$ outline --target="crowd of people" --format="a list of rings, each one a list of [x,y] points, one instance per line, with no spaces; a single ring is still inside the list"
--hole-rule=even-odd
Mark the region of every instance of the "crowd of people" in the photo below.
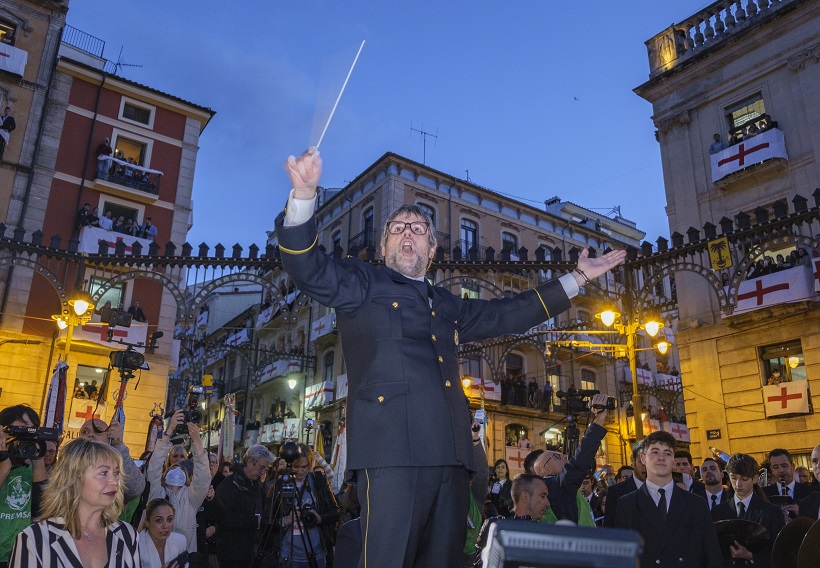
[[[766,255],[762,258],[758,259],[754,265],[750,266],[746,274],[746,278],[755,278],[799,266],[811,266],[811,258],[805,248],[796,248],[787,255],[777,254],[774,258],[770,255]],[[728,285],[728,276],[723,282]]]
[[[764,114],[757,119],[746,123],[732,131],[730,135],[728,144],[722,142],[721,136],[718,132],[713,135],[714,142],[709,146],[709,154],[715,154],[731,146],[742,142],[773,128],[777,128],[778,123],[772,120],[769,114]]]
[[[151,192],[157,188],[150,178],[149,172],[142,168],[138,162],[132,156],[126,157],[123,150],[114,151],[110,144],[110,139],[106,137],[98,146],[96,150],[97,162],[97,178],[110,180],[121,185]]]
[[[153,240],[157,235],[157,228],[153,223],[151,217],[145,217],[144,222],[140,224],[137,220],[131,217],[127,218],[123,215],[113,218],[111,210],[106,210],[101,218],[98,207],[92,208],[90,203],[85,203],[77,213],[77,228],[81,229],[85,227],[95,227],[114,232],[131,236]]]

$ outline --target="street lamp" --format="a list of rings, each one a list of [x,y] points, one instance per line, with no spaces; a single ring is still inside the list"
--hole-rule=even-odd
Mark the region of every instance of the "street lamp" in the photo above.
[[[643,324],[636,318],[627,317],[624,324],[621,315],[614,306],[606,306],[602,311],[596,314],[596,318],[600,319],[607,327],[612,327],[620,334],[625,336],[627,340],[627,354],[632,382],[633,394],[632,398],[633,414],[635,424],[636,442],[644,439],[642,421],[638,419],[642,408],[641,397],[638,390],[637,359],[636,355],[637,333],[640,329],[645,330],[650,337],[654,337],[664,325],[655,314],[649,315]],[[661,347],[659,342],[657,347],[663,354],[668,348],[668,343],[664,342],[665,349]]]
[[[78,325],[85,325],[91,319],[95,305],[91,296],[87,292],[81,291],[68,301],[71,310],[64,310],[60,315],[52,315],[51,317],[56,323],[59,330],[66,330],[65,356],[67,357],[70,351],[73,332],[73,328]]]

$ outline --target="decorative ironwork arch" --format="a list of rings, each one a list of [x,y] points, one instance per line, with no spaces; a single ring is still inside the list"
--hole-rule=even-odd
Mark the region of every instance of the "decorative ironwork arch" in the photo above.
[[[472,284],[491,293],[495,297],[499,298],[505,295],[502,289],[492,283],[480,278],[465,276],[452,276],[437,283],[436,285],[440,287],[449,288],[456,284]]]
[[[733,305],[736,305],[736,298],[740,283],[745,279],[748,269],[754,264],[757,257],[771,250],[787,245],[799,246],[800,245],[813,249],[818,244],[820,244],[820,236],[815,239],[805,236],[804,235],[781,235],[759,242],[753,242],[745,256],[740,261],[732,277],[730,287],[730,294],[733,301]]]
[[[44,266],[35,261],[20,257],[8,257],[6,258],[0,258],[0,267],[5,266],[18,266],[27,268],[45,277],[57,292],[63,311],[68,310],[68,300],[66,288],[62,282],[54,273]]]
[[[667,277],[683,271],[693,272],[703,277],[707,280],[717,296],[721,307],[726,313],[731,313],[734,307],[729,298],[723,289],[723,285],[711,269],[703,267],[694,262],[688,261],[684,262],[679,262],[665,266],[656,272],[644,282],[644,284],[638,293],[636,305],[641,308],[652,304],[648,302],[648,297],[652,292],[657,284]]]
[[[497,369],[499,376],[503,375],[503,367],[506,361],[506,357],[516,349],[526,345],[533,347],[540,356],[545,369],[548,367],[549,363],[548,359],[544,353],[544,345],[538,342],[535,337],[529,336],[531,337],[524,337],[508,345],[501,353],[497,362]]]
[[[499,382],[495,373],[495,368],[493,362],[489,357],[485,350],[478,351],[469,351],[469,358],[477,357],[487,363],[487,364],[490,369],[492,381],[497,383]],[[459,353],[459,366],[466,358],[467,353]]]
[[[171,292],[177,304],[177,319],[181,322],[189,320],[185,311],[185,296],[173,280],[161,273],[149,270],[140,269],[121,273],[107,280],[103,281],[101,286],[95,292],[92,297],[96,302],[109,290],[118,284],[128,281],[138,279],[146,279],[160,282],[165,288]]]
[[[272,296],[281,297],[280,291],[273,282],[269,279],[250,272],[240,272],[230,274],[214,279],[198,291],[191,300],[189,306],[189,314],[195,313],[199,306],[214,292],[224,285],[235,282],[248,282],[258,284],[265,290],[272,292]]]

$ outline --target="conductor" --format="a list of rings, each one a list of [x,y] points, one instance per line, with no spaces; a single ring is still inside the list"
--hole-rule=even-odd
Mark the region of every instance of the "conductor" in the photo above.
[[[318,150],[311,148],[298,158],[290,156],[284,166],[293,186],[284,212],[276,218],[276,230],[283,265],[300,290],[320,303],[335,309],[348,371],[349,391],[347,402],[348,469],[357,471],[361,504],[362,555],[359,567],[460,566],[466,534],[470,473],[487,465],[474,462],[467,402],[459,382],[458,343],[523,332],[568,309],[581,284],[602,275],[625,260],[625,251],[615,251],[594,259],[584,249],[573,272],[512,297],[487,300],[467,300],[425,280],[437,246],[433,220],[417,205],[403,205],[386,218],[381,238],[382,266],[352,258],[337,260],[319,250],[314,210],[322,163]]]

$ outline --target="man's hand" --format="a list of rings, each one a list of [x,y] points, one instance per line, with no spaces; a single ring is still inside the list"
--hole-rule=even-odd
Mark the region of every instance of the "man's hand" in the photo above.
[[[114,420],[111,423],[107,431],[108,439],[110,445],[114,446],[118,445],[122,442],[123,434],[123,430],[122,426],[118,421]]]
[[[604,426],[607,416],[607,412],[606,408],[600,409],[595,409],[594,405],[606,406],[608,396],[604,393],[599,393],[592,397],[589,404],[591,410],[595,415],[593,422],[601,426]]]
[[[293,189],[293,197],[299,199],[313,199],[316,194],[317,188],[322,171],[322,161],[318,149],[311,147],[303,154],[297,158],[292,155],[288,157],[285,165],[285,169],[291,181]]]
[[[175,411],[170,420],[167,428],[163,435],[166,437],[170,438],[173,434],[176,429],[176,427],[182,424],[184,420],[184,411],[180,409],[180,410]]]
[[[753,556],[751,552],[746,548],[735,541],[733,545],[730,544],[730,549],[732,557],[735,558],[749,560],[753,560]]]
[[[583,275],[573,271],[572,273],[579,286],[583,286],[587,283],[583,276],[591,280],[603,275],[623,262],[626,257],[626,250],[618,250],[612,251],[600,257],[590,258],[588,248],[583,248],[578,258],[577,268]]]
[[[784,505],[783,508],[786,512],[796,517],[799,515],[799,505],[795,503],[795,504]]]

